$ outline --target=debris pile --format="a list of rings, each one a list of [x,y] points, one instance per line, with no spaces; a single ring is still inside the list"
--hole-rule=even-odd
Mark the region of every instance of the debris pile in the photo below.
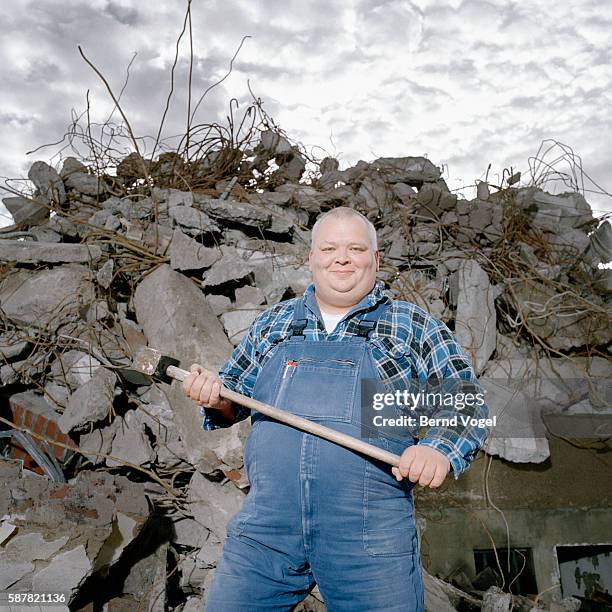
[[[489,407],[493,414],[511,411],[522,424],[521,410],[572,414],[577,410],[604,411],[603,387],[610,374],[612,272],[597,266],[612,259],[612,225],[594,218],[587,200],[577,192],[553,196],[535,187],[505,187],[494,192],[482,182],[476,199],[465,201],[450,192],[437,167],[424,157],[382,158],[340,171],[337,159],[325,158],[308,180],[302,179],[308,159],[281,133],[267,129],[254,150],[212,150],[195,168],[173,153],[164,153],[153,163],[132,152],[117,165],[115,174],[97,173],[74,158],[66,158],[59,172],[40,160],[28,172],[35,193],[3,198],[16,224],[0,231],[0,388],[2,392],[0,478],[3,492],[0,531],[0,589],[48,590],[62,582],[72,609],[84,608],[103,592],[109,605],[128,606],[145,601],[148,609],[200,610],[213,575],[229,517],[237,510],[248,487],[241,451],[250,426],[247,420],[229,429],[203,433],[198,408],[184,397],[179,384],[134,386],[120,376],[140,347],[149,345],[181,360],[183,368],[195,363],[218,370],[262,309],[302,293],[310,282],[307,261],[311,228],[318,213],[343,204],[365,213],[378,229],[382,279],[393,297],[414,302],[451,326],[485,382],[508,378],[507,397],[498,392]],[[510,610],[510,596],[487,591],[482,601],[428,576],[428,609],[471,609]],[[492,438],[486,452],[517,462],[542,461],[549,455],[546,440],[508,437]],[[316,592],[302,604],[304,611],[325,609]]]

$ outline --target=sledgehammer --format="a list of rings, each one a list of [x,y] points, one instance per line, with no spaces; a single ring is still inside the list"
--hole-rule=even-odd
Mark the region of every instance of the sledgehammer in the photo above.
[[[264,403],[221,386],[220,396],[303,431],[310,433],[398,468],[400,458],[399,456],[353,437]],[[173,378],[181,382],[191,373],[178,367],[179,361],[171,357],[162,355],[160,351],[149,347],[144,347],[138,351],[133,361],[132,368],[122,369],[121,374],[125,380],[138,385],[146,385],[156,381],[170,384]]]

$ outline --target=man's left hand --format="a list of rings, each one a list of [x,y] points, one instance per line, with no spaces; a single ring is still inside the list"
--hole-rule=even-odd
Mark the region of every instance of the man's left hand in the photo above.
[[[450,462],[444,454],[432,447],[426,446],[422,446],[417,444],[409,447],[402,453],[399,464],[399,468],[393,467],[392,472],[398,481],[401,481],[404,477],[408,477],[411,482],[432,488],[436,488],[440,486],[444,480],[450,469]]]

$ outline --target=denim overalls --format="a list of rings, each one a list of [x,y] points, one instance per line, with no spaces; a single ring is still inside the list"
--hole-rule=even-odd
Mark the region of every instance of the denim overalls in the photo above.
[[[258,610],[290,610],[317,584],[329,612],[423,611],[424,607],[419,549],[409,480],[397,482],[388,465],[278,422],[256,412],[252,416],[253,427],[244,449],[244,459],[251,488],[241,509],[227,525],[227,538],[207,601],[207,612],[244,612]],[[303,332],[307,322],[302,299],[296,305],[289,338],[275,346],[258,376],[252,397],[356,437],[361,437],[361,378],[379,378],[366,338],[388,305],[383,303],[362,318],[356,336],[338,341],[306,341]],[[399,455],[413,441],[364,438]]]

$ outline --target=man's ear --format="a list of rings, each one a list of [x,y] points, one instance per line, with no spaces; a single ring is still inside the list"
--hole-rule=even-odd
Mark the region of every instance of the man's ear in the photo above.
[[[378,250],[375,251],[376,267],[376,271],[378,272],[380,268],[380,255]]]
[[[308,269],[312,274],[311,256],[312,258],[312,251],[313,250],[309,251],[308,262]]]

